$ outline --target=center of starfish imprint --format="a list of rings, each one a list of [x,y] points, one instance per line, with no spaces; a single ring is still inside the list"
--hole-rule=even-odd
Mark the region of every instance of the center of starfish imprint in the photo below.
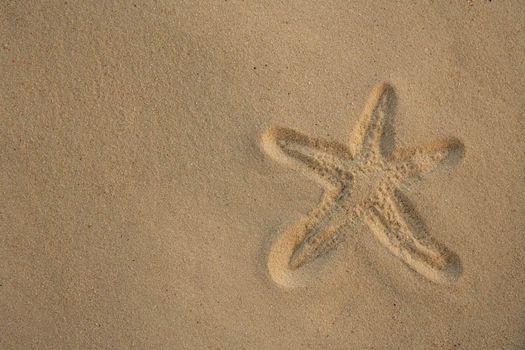
[[[282,233],[272,249],[270,258],[284,263],[269,262],[270,274],[279,281],[284,274],[290,275],[336,248],[344,237],[344,233],[358,221],[365,222],[379,241],[411,268],[434,282],[454,282],[462,272],[459,257],[443,245],[430,237],[424,224],[403,192],[412,181],[421,179],[424,175],[441,166],[451,166],[463,156],[464,145],[455,138],[437,141],[430,144],[409,149],[397,149],[394,145],[393,119],[395,103],[395,92],[388,84],[382,84],[374,89],[348,145],[336,142],[312,138],[287,128],[273,127],[263,135],[262,144],[269,155],[279,162],[302,171],[324,187],[325,192],[320,204],[302,221],[291,229]]]
[[[371,197],[377,193],[381,188],[386,189],[391,187],[394,177],[395,170],[386,166],[383,164],[375,164],[362,169],[357,169],[352,172],[350,184],[348,184],[350,193],[349,200],[359,206],[365,206],[367,201],[370,201]]]

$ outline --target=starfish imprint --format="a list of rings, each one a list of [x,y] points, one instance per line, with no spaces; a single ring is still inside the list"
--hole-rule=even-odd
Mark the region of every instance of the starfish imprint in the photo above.
[[[273,127],[263,134],[262,145],[266,152],[277,161],[303,171],[321,184],[325,190],[320,205],[290,231],[285,231],[282,235],[293,235],[291,247],[285,252],[286,268],[292,271],[298,270],[336,247],[344,238],[344,233],[361,221],[366,223],[377,239],[392,253],[413,269],[434,282],[454,282],[461,274],[461,264],[456,254],[430,237],[427,229],[402,191],[409,189],[409,185],[438,166],[453,164],[463,156],[464,146],[457,138],[449,138],[414,148],[402,149],[395,147],[392,121],[395,105],[395,92],[389,84],[381,84],[374,89],[362,114],[361,119],[354,131],[349,145],[309,137],[291,129],[280,127]]]

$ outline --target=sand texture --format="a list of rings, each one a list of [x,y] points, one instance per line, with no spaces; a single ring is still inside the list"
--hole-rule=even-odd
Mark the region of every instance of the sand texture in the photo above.
[[[0,349],[525,349],[525,3],[521,1],[186,1],[0,1]]]

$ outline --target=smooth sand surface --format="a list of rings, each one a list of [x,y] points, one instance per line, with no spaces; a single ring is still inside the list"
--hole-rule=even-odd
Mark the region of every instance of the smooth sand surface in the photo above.
[[[522,1],[294,1],[289,2],[215,1],[2,1],[0,6],[0,349],[524,349],[525,345],[525,7]],[[370,189],[386,174],[397,191],[402,173],[375,159],[386,139],[392,152],[412,148],[410,168],[419,180],[402,191],[404,197],[368,196]],[[416,175],[459,149],[457,161],[422,176]],[[381,105],[381,86],[395,94],[395,112]],[[353,187],[336,187],[332,179],[346,179],[346,171],[363,180]],[[390,118],[390,130],[381,140],[373,133],[381,118]],[[351,223],[344,212],[362,199]],[[354,161],[363,152],[368,154],[355,172]],[[348,226],[330,231],[334,221]],[[348,197],[333,195],[349,188]]]

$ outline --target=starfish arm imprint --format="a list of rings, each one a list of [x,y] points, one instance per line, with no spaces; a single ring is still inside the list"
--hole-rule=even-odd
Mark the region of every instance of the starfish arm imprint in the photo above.
[[[340,202],[348,195],[348,188],[344,188],[341,192],[325,192],[320,206],[312,211],[309,216],[309,220],[305,223],[302,234],[303,239],[294,247],[293,253],[289,261],[289,266],[293,270],[313,261],[318,257],[337,247],[335,246],[345,238],[340,234],[343,229],[357,222],[357,216],[348,212],[345,208],[340,206]]]
[[[435,282],[448,282],[456,280],[460,273],[461,268],[458,257],[443,245],[433,240],[429,235],[425,226],[406,197],[400,191],[396,190],[391,194],[380,198],[378,202],[366,213],[365,220],[379,241],[388,248],[391,253],[400,258],[410,267]]]
[[[399,149],[393,154],[392,161],[397,163],[397,169],[403,177],[407,179],[423,175],[432,171],[441,165],[447,164],[452,166],[462,158],[464,153],[464,146],[458,139],[450,138],[449,139],[441,140],[428,145],[415,148],[405,149]]]
[[[358,123],[352,132],[351,143],[351,148],[355,157],[375,161],[383,157],[388,157],[391,153],[394,147],[394,133],[392,119],[394,112],[396,101],[395,93],[393,89],[390,85],[385,83],[375,87],[370,96]]]
[[[273,127],[264,134],[262,144],[265,148],[266,152],[276,160],[288,166],[303,170],[312,178],[323,185],[325,188],[334,189],[340,187],[342,183],[346,180],[349,175],[345,173],[343,162],[353,159],[349,149],[343,145],[339,143],[320,139],[312,138],[288,128],[278,127]]]

